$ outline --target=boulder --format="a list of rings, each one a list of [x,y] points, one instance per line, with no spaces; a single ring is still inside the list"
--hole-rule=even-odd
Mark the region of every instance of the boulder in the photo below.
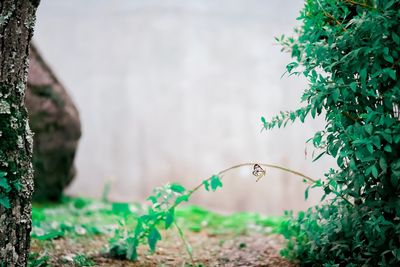
[[[81,126],[78,111],[65,89],[58,80],[50,68],[43,59],[33,44],[30,50],[30,59],[28,77],[28,85],[26,97],[26,105],[28,110],[30,122],[30,127],[34,134],[33,162],[35,187],[33,196],[34,200],[49,200],[56,201],[60,199],[64,188],[71,182],[75,175],[74,159],[77,149],[79,139],[81,135]]]

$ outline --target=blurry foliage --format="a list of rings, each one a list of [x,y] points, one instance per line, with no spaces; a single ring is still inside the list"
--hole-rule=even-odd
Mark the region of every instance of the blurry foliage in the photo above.
[[[49,266],[48,264],[49,256],[45,255],[41,255],[38,253],[30,253],[29,257],[29,261],[28,266],[31,267],[44,267]]]
[[[307,0],[299,18],[304,24],[296,31],[297,37],[283,37],[277,38],[283,45],[283,50],[290,51],[295,61],[287,65],[287,72],[291,75],[304,75],[310,84],[303,94],[302,100],[305,106],[293,112],[284,112],[268,121],[262,118],[265,129],[269,129],[283,126],[298,119],[303,122],[309,114],[313,117],[324,114],[326,122],[325,129],[318,132],[310,140],[319,152],[314,161],[325,155],[333,156],[337,162],[337,169],[330,169],[325,178],[315,185],[322,187],[327,195],[334,197],[326,203],[297,215],[283,225],[283,232],[289,241],[288,248],[282,251],[284,256],[299,260],[303,266],[400,266],[400,127],[399,114],[400,92],[400,2],[393,0],[315,0]]]
[[[95,264],[91,259],[86,256],[82,254],[78,254],[73,257],[73,262],[75,266],[95,266]]]
[[[67,237],[74,237],[86,235],[92,235],[109,233],[113,231],[113,225],[119,217],[113,209],[112,204],[95,201],[87,199],[77,198],[64,198],[61,204],[34,203],[32,211],[32,225],[31,238],[39,240],[50,240],[66,236]]]
[[[223,215],[212,212],[196,206],[188,206],[187,208],[176,210],[176,215],[178,222],[184,221],[185,228],[195,232],[199,232],[204,229],[208,229],[211,234],[223,234],[230,233],[243,234],[250,230],[255,230],[259,232],[272,233],[277,232],[277,228],[284,220],[280,217],[262,216],[256,213],[240,212],[229,215]]]

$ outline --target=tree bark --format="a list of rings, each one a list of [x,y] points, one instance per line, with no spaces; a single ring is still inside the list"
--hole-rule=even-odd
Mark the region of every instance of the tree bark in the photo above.
[[[26,266],[28,262],[31,224],[31,198],[33,190],[33,172],[31,160],[32,154],[32,134],[29,128],[27,112],[25,106],[24,101],[27,78],[29,45],[33,32],[35,21],[35,15],[39,0],[0,0],[0,266]]]

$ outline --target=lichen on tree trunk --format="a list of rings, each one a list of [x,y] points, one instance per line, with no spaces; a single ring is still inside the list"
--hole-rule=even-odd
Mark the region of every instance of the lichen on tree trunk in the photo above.
[[[26,266],[28,261],[31,224],[31,198],[33,190],[33,172],[31,160],[32,154],[32,135],[28,123],[28,117],[24,102],[27,77],[29,45],[33,32],[35,21],[35,14],[39,0],[0,0],[0,7],[0,266]]]

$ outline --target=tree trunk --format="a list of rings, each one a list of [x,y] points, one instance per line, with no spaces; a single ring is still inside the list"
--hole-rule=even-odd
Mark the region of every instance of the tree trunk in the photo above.
[[[28,261],[31,224],[31,198],[33,190],[33,172],[31,160],[32,154],[32,135],[28,124],[27,113],[24,102],[27,77],[29,45],[33,32],[35,21],[35,12],[40,0],[0,0],[0,7],[0,266],[26,266]]]

